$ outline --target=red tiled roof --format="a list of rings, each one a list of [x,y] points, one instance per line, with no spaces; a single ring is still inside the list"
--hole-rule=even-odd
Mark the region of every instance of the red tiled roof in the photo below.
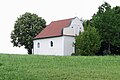
[[[69,26],[71,21],[73,18],[69,18],[71,19],[60,20],[51,22],[48,26],[39,33],[35,38],[35,39],[40,38],[54,37],[58,36],[62,36],[64,34],[62,32],[63,28],[68,27]]]

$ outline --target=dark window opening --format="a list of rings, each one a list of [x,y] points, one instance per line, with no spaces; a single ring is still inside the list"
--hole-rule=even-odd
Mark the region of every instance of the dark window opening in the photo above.
[[[37,46],[39,49],[40,47],[40,43],[38,41]]]
[[[51,46],[52,48],[53,46],[53,41],[50,42]]]

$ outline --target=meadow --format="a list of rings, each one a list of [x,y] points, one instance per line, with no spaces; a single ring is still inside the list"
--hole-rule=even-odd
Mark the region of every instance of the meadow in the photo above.
[[[48,56],[30,55],[16,55],[4,54],[0,54],[0,80],[120,80],[120,56]]]

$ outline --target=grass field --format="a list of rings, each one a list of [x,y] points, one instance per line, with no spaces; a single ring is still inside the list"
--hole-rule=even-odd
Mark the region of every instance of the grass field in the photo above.
[[[54,56],[46,56],[28,55],[10,55],[0,54],[0,80],[120,80],[120,56],[91,56],[87,57],[83,56],[70,56],[66,57]]]

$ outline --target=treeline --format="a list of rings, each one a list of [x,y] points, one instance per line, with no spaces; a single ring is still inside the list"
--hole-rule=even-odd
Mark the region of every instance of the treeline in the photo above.
[[[120,6],[112,7],[111,6],[111,5],[106,2],[100,6],[99,7],[97,13],[96,13],[93,15],[91,20],[85,20],[83,24],[84,26],[85,32],[81,33],[80,34],[80,35],[76,37],[76,51],[75,55],[120,55]]]

